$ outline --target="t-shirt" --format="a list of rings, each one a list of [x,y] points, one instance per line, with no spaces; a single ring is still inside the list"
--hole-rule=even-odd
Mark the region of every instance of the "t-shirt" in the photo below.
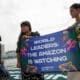
[[[79,48],[80,46],[80,23],[77,23],[77,22],[72,26],[75,30],[76,36],[79,43]]]

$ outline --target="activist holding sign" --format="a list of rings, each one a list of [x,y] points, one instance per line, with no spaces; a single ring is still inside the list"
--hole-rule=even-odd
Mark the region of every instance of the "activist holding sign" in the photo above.
[[[75,22],[76,21],[74,25],[71,26],[75,29],[77,40],[78,38],[79,46],[80,48],[80,3],[74,3],[76,4],[72,4],[70,7],[70,11],[72,18],[75,18]],[[79,80],[80,78],[80,72],[69,72],[68,75],[68,80]]]
[[[79,44],[79,48],[80,46],[80,3],[75,3],[70,6],[70,11],[71,17],[75,19],[75,23],[70,27],[67,29],[74,29],[76,35],[74,36],[76,37]],[[64,70],[69,71],[67,70],[66,70],[64,66],[66,66],[64,64],[60,66],[61,70],[63,66],[63,72]],[[66,29],[65,32],[67,31]],[[67,65],[67,64],[66,63],[66,65]],[[75,70],[76,70],[76,69],[75,68]]]
[[[80,45],[80,3],[76,3],[70,6],[70,13],[73,19],[74,17],[75,19],[75,23],[69,28],[74,28],[76,33],[76,36],[79,42],[79,47]]]
[[[21,48],[21,40],[25,40],[31,38],[29,37],[39,36],[39,34],[38,33],[30,32],[32,31],[30,22],[26,21],[25,21],[21,23],[21,32],[17,43],[17,47],[16,51],[17,55],[17,67],[20,68],[21,67],[20,62],[20,55],[19,55]]]
[[[75,3],[70,6],[70,11],[71,17],[75,19],[75,23],[68,29],[73,28],[75,30],[76,36],[79,43],[79,49],[80,47],[80,3]],[[69,72],[68,75],[68,80],[79,80],[80,78],[80,72]],[[78,62],[77,61],[77,63],[78,63]]]
[[[16,53],[17,53],[17,66],[18,68],[21,68],[21,62],[20,61],[21,61],[20,53],[22,48],[23,48],[23,45],[25,45],[24,43],[21,43],[21,41],[25,41],[25,40],[28,40],[29,38],[31,38],[31,37],[37,37],[37,36],[40,36],[40,34],[38,32],[32,32],[31,25],[29,21],[25,21],[21,23],[21,33],[20,33],[19,39],[17,43],[17,49],[16,49]],[[28,58],[26,62],[27,64],[26,66],[29,66],[27,67],[27,73],[26,73],[25,74],[23,73],[22,77],[23,76],[23,78],[26,78],[26,75],[30,75],[30,76],[33,74],[28,73],[29,71],[28,71],[29,68],[32,69],[32,72],[34,73],[35,72],[35,68],[30,66],[30,65],[28,65]],[[31,80],[31,79],[28,79]],[[25,72],[26,72],[26,71]],[[30,77],[29,77],[30,78]],[[23,79],[24,80],[24,79]]]

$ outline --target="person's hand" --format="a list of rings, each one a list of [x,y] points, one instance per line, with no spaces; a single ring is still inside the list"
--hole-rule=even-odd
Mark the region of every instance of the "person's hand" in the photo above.
[[[32,37],[30,36],[28,36],[24,35],[23,34],[22,39],[28,39]]]
[[[18,68],[22,68],[21,67],[20,63],[17,63],[16,67]]]

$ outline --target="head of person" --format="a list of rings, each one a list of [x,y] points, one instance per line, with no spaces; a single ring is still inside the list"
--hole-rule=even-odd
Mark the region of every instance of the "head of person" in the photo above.
[[[71,5],[70,8],[70,13],[73,19],[74,18],[79,18],[80,16],[80,3],[75,3]]]
[[[25,21],[21,23],[21,32],[23,33],[27,33],[31,32],[32,28],[31,30],[31,25],[29,21]]]

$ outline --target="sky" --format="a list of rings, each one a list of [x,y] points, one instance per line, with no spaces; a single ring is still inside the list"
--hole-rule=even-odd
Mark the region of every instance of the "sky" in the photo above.
[[[33,32],[37,31],[42,35],[44,35],[52,33],[63,30],[67,28],[73,24],[74,23],[74,19],[72,19],[69,13],[69,9],[70,5],[72,5],[74,3],[79,3],[80,1],[80,0],[1,0],[0,3],[0,34],[2,37],[2,42],[5,46],[5,51],[14,50],[16,49],[16,45],[20,31],[20,24],[22,21],[26,21],[26,20],[30,21],[30,24],[31,22]]]

